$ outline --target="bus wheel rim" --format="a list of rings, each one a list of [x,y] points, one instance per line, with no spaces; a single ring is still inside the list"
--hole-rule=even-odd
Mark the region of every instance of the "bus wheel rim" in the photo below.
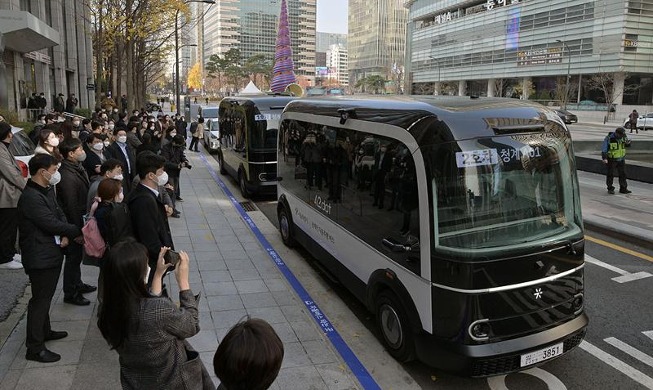
[[[287,217],[282,212],[282,215],[280,219],[280,223],[281,233],[283,238],[286,239],[289,237],[289,225]]]
[[[382,332],[389,345],[394,348],[399,348],[403,342],[401,322],[397,313],[391,306],[384,304],[381,308],[380,312]]]

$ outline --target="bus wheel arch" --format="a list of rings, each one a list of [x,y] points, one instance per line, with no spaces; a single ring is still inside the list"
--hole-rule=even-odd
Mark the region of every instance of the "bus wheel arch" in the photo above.
[[[294,230],[294,225],[290,211],[289,207],[285,198],[283,196],[278,200],[277,213],[279,228],[280,232],[283,243],[288,247],[294,247],[296,243],[293,232]]]

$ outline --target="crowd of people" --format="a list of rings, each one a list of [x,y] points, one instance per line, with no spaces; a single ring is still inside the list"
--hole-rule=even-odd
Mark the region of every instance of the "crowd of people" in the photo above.
[[[199,333],[198,303],[200,297],[192,293],[188,280],[190,258],[183,250],[176,253],[168,219],[181,216],[175,205],[182,201],[179,180],[181,169],[192,167],[185,155],[188,123],[179,115],[153,115],[142,110],[134,110],[129,118],[125,112],[97,109],[89,119],[71,115],[66,118],[57,113],[41,115],[30,136],[36,145],[35,154],[28,163],[30,178],[25,179],[9,148],[13,135],[10,124],[0,119],[0,268],[24,269],[29,278],[32,294],[27,310],[26,359],[44,363],[56,362],[62,357],[46,347],[46,342],[67,337],[66,331],[52,329],[49,316],[50,306],[63,268],[63,303],[83,306],[91,303],[84,295],[98,290],[98,326],[111,348],[119,353],[122,387],[128,389],[204,389],[215,388],[198,354],[185,339]],[[222,389],[267,389],[276,378],[283,358],[283,344],[269,324],[262,320],[247,319],[235,325],[220,344],[214,359],[214,371],[220,380]],[[169,272],[174,272],[179,288],[179,305],[169,298],[162,278]],[[97,287],[82,280],[81,264],[97,265],[100,271]],[[103,245],[97,253],[88,247],[93,229],[88,228],[93,220]],[[16,236],[21,255],[16,251]]]

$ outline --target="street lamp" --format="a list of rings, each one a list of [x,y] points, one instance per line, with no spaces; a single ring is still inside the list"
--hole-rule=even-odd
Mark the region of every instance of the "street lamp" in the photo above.
[[[569,99],[569,95],[570,71],[571,56],[571,52],[567,44],[563,41],[559,39],[555,41],[564,45],[562,46],[567,49],[568,53],[568,59],[567,76],[565,88],[565,92],[564,107],[562,108],[566,109],[567,101]]]
[[[177,9],[175,15],[175,80],[175,85],[176,111],[178,115],[180,113],[180,109],[179,74],[179,48],[186,46],[198,46],[195,44],[179,46],[179,35],[178,31],[179,27],[178,20],[179,13],[179,9]],[[182,2],[185,4],[193,3],[197,3],[216,4],[215,0],[187,0]]]
[[[439,58],[433,57],[434,56],[429,56],[429,58],[436,61],[438,74],[438,88],[437,95],[441,95],[440,94],[439,88],[440,90],[441,88],[440,82],[441,84],[440,75],[440,63]]]

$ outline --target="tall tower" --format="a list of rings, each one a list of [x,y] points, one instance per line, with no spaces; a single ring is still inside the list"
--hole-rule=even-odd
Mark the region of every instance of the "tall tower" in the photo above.
[[[371,75],[380,75],[391,80],[393,64],[400,66],[404,64],[406,40],[406,25],[408,18],[408,9],[404,8],[404,1],[392,0],[379,0],[375,1],[359,0],[349,0],[348,29],[348,53],[350,85],[354,85],[358,80]]]
[[[275,48],[275,62],[273,70],[273,76],[271,84],[271,90],[276,93],[285,91],[286,87],[290,84],[296,81],[292,56],[292,50],[290,42],[290,33],[288,27],[288,13],[286,4],[286,0],[281,0],[281,10],[279,20],[279,25]]]

